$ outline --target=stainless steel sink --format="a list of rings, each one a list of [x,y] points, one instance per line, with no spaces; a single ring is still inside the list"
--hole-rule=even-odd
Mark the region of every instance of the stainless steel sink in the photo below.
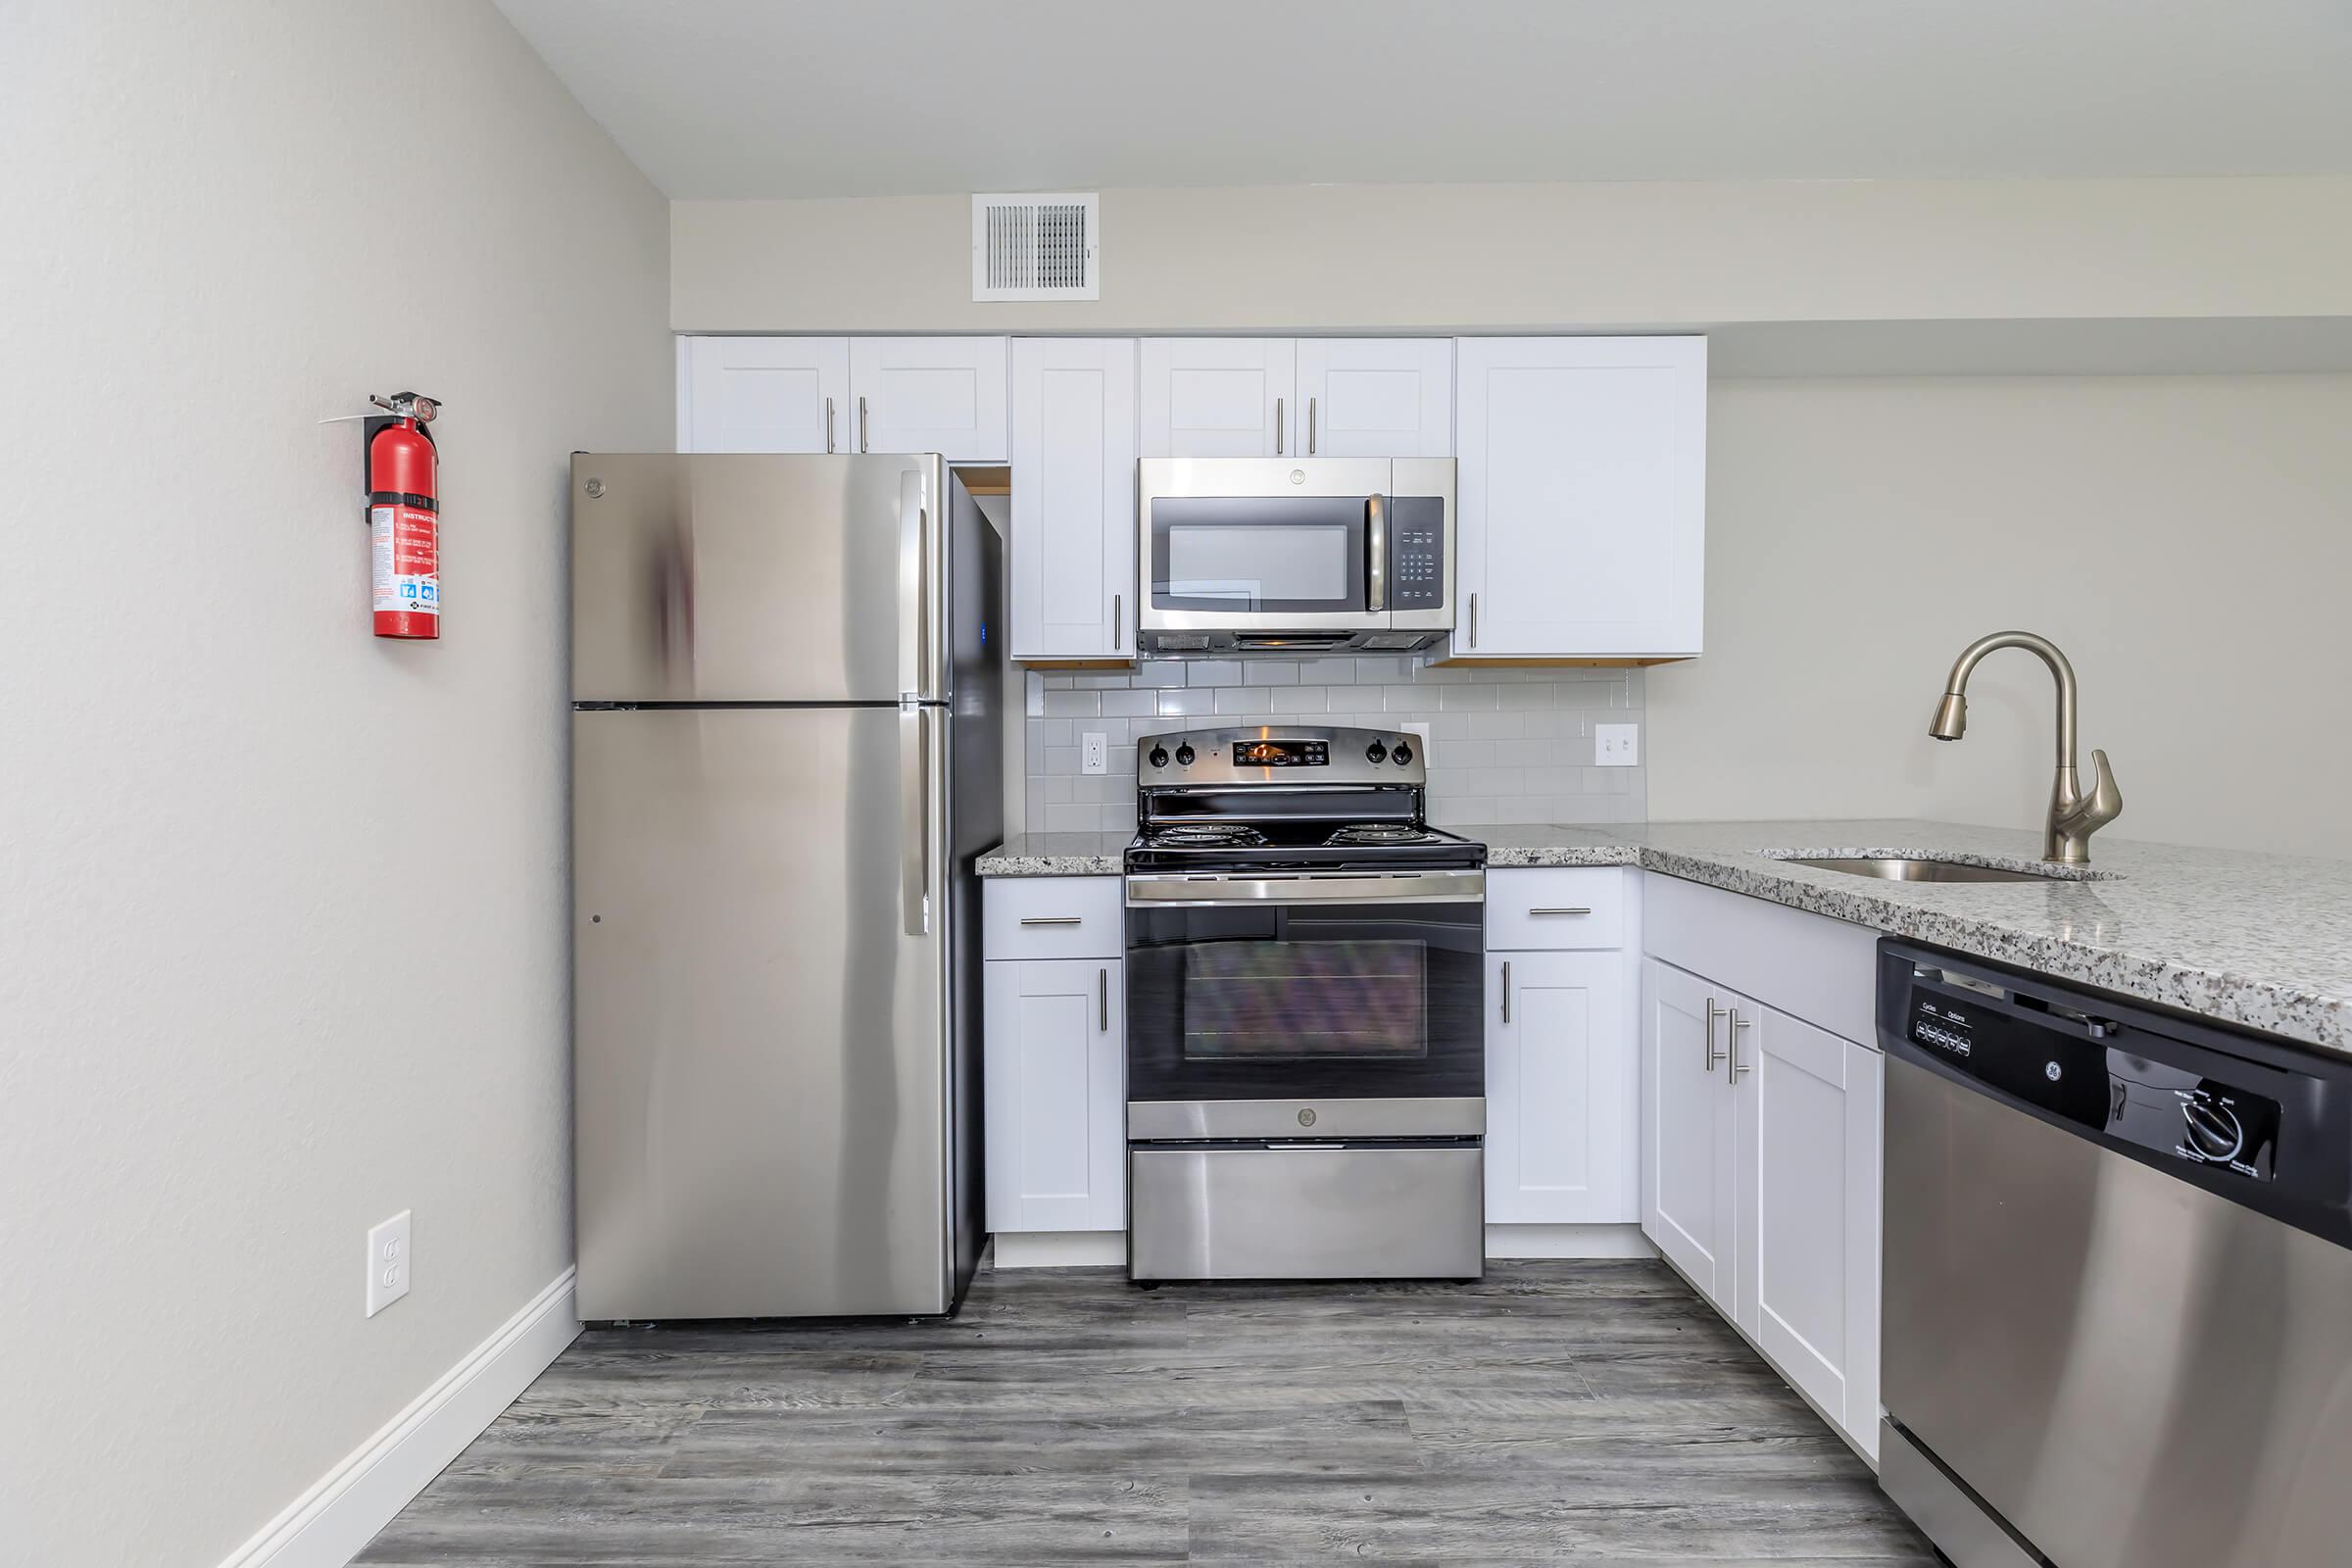
[[[1931,858],[1821,858],[1775,857],[1786,863],[1885,880],[1960,883],[1987,883],[2082,880],[2080,874],[2024,870]]]

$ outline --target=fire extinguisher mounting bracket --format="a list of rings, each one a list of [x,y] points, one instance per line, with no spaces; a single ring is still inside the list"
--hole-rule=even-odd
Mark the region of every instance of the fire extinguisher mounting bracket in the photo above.
[[[369,458],[374,438],[380,430],[399,419],[413,419],[428,442],[433,440],[429,424],[439,412],[440,401],[412,391],[404,391],[388,396],[369,394],[368,403],[389,413],[360,416],[363,427],[360,447],[363,472],[362,495],[372,495]],[[369,526],[367,513],[363,511],[361,520],[363,527]]]

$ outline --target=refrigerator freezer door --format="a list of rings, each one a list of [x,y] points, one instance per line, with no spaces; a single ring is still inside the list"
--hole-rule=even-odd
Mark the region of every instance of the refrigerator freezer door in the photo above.
[[[588,1319],[935,1313],[949,1309],[954,1266],[950,1183],[951,1062],[943,716],[939,710],[879,708],[586,710],[573,714],[575,904],[575,1138],[579,1311]],[[931,884],[914,891],[901,877],[905,864],[929,864]],[[909,801],[926,844],[910,842]]]
[[[947,650],[942,627],[950,473],[934,455],[863,456],[578,454],[572,458],[572,695],[575,702],[833,702],[947,700]]]

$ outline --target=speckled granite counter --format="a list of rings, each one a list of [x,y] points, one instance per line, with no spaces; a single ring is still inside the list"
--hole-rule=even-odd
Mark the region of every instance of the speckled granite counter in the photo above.
[[[1788,864],[1761,851],[1816,857],[1922,855],[2030,867],[2038,864],[2039,833],[1909,820],[1823,821],[1461,828],[1488,843],[1492,867],[1636,865],[2352,1054],[2352,862],[2143,843],[2101,834],[2090,879],[1998,884],[1893,883]],[[1029,834],[981,858],[982,875],[1115,875],[1128,834]]]

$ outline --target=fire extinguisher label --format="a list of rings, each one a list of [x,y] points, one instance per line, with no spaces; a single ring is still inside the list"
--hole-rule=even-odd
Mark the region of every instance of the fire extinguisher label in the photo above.
[[[438,616],[437,520],[433,514],[408,505],[378,505],[370,508],[373,606],[375,612],[404,612]]]

